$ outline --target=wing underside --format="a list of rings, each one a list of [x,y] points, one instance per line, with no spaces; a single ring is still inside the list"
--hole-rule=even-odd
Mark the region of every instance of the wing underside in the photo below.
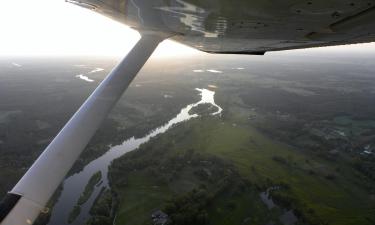
[[[260,54],[270,51],[349,44],[370,42],[375,41],[375,4],[374,0],[260,0],[166,0],[83,0],[76,3],[96,11],[139,30],[154,30],[173,34],[172,39],[197,49],[208,52],[217,53]]]

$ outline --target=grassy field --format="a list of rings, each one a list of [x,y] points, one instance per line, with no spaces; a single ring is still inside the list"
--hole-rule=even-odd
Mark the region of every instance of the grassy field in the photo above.
[[[241,127],[228,123],[224,123],[210,119],[203,122],[195,121],[190,125],[191,135],[186,135],[186,139],[182,140],[186,147],[194,143],[197,149],[201,149],[209,153],[219,155],[233,161],[243,175],[258,184],[267,185],[267,180],[273,183],[284,183],[291,187],[289,193],[293,198],[297,199],[297,206],[303,208],[305,213],[314,212],[320,220],[333,224],[370,224],[366,217],[373,217],[375,210],[375,201],[370,199],[367,191],[360,188],[358,184],[362,182],[360,174],[338,163],[330,162],[315,158],[305,154],[300,150],[291,148],[282,144],[269,139],[250,127]],[[271,159],[275,156],[279,156],[287,159],[287,163],[280,163]],[[336,178],[332,181],[325,177],[330,174],[334,174]],[[345,172],[340,173],[335,170],[340,165]],[[314,175],[310,175],[310,171],[314,171]]]
[[[276,220],[282,212],[270,213],[259,197],[259,190],[238,175],[235,168],[228,162],[215,158],[209,157],[208,154],[194,153],[192,157],[185,156],[192,150],[167,150],[165,155],[159,153],[165,146],[161,146],[151,150],[143,148],[125,160],[125,162],[117,161],[112,168],[112,179],[114,183],[113,188],[116,192],[120,203],[116,219],[116,224],[150,224],[151,212],[158,209],[164,210],[174,219],[181,219],[172,224],[204,224],[208,221],[212,224],[253,224],[266,223],[272,218]],[[140,166],[144,160],[139,160],[138,155],[145,153],[142,158],[146,158],[149,163],[149,156],[156,154],[161,156],[157,159],[162,162],[157,165],[151,162],[148,166]],[[128,168],[129,161],[138,161]],[[126,177],[126,180],[117,180],[118,176]],[[195,220],[203,215],[203,220]],[[173,157],[176,161],[172,162]]]
[[[150,213],[155,207],[163,205],[168,199],[170,195],[168,188],[164,186],[156,186],[154,181],[152,177],[141,175],[143,174],[135,173],[128,176],[129,187],[131,188],[119,192],[120,200],[121,203],[120,208],[117,213],[116,224],[147,224],[150,220]]]
[[[250,126],[241,126],[234,121],[224,120],[217,118],[199,118],[183,124],[173,129],[142,147],[152,149],[162,146],[167,154],[182,152],[192,149],[201,154],[214,155],[231,162],[242,177],[249,180],[251,184],[264,189],[279,184],[289,187],[274,192],[275,198],[295,209],[305,221],[311,224],[335,224],[339,225],[352,224],[373,224],[375,212],[375,201],[362,186],[364,178],[354,170],[339,161],[329,161],[309,155],[302,149],[296,149],[270,139],[266,137]],[[116,189],[119,193],[121,203],[117,219],[122,224],[145,224],[151,210],[162,206],[173,195],[183,193],[183,188],[174,188],[171,181],[157,187],[150,175],[143,175],[137,172],[127,175],[128,179],[127,185]],[[220,196],[216,198],[208,209],[211,224],[239,224],[244,221],[243,216],[247,214],[240,211],[247,211],[253,216],[250,224],[264,224],[268,222],[261,218],[269,213],[253,192],[249,192],[238,197],[232,196]],[[236,208],[233,213],[221,212],[221,206],[229,200],[235,202]],[[189,182],[195,183],[186,176],[181,179],[187,183],[180,186],[189,186]],[[158,160],[163,156],[156,156]]]

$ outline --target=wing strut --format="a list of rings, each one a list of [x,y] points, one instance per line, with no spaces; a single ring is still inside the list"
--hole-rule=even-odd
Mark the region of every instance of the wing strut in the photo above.
[[[0,221],[1,225],[22,225],[32,224],[36,218],[44,209],[46,204],[75,162],[105,118],[142,67],[153,52],[160,42],[166,38],[161,35],[152,33],[143,35],[139,41],[123,60],[118,64],[72,117],[39,157],[5,198],[0,207]]]

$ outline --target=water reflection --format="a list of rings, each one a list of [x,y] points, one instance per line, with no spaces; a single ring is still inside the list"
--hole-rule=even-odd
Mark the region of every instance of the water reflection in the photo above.
[[[90,74],[98,72],[104,71],[104,69],[100,68],[96,68],[94,69],[87,74]]]
[[[82,75],[84,74],[81,74],[74,76],[85,81],[90,82],[94,82],[94,80],[89,78],[89,77]]]
[[[176,15],[173,17],[177,17],[181,23],[190,28],[191,31],[203,34],[204,37],[217,38],[219,34],[216,30],[212,32],[208,31],[204,25],[207,17],[209,16],[209,12],[193,4],[188,3],[182,0],[176,0],[170,3],[173,5],[166,7],[159,7],[158,9]],[[220,29],[227,29],[226,21],[223,17],[219,24]]]

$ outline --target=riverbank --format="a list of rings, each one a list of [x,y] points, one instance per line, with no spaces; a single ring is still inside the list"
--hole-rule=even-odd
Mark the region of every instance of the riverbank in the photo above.
[[[266,224],[270,222],[277,224],[288,224],[284,221],[294,221],[289,224],[322,224],[326,223],[338,225],[365,224],[372,225],[373,211],[375,204],[368,192],[361,184],[362,182],[348,166],[340,165],[346,173],[335,173],[337,164],[305,153],[294,148],[270,139],[252,127],[239,125],[227,119],[206,117],[195,119],[173,128],[161,136],[142,146],[140,150],[124,156],[114,162],[110,170],[111,180],[119,201],[116,221],[120,224],[144,225],[151,222],[150,212],[155,209],[161,209],[167,212],[169,204],[186,198],[192,200],[191,192],[199,191],[203,184],[209,193],[215,193],[220,182],[208,184],[210,176],[214,176],[215,170],[210,167],[215,163],[205,159],[194,160],[187,158],[186,154],[192,152],[200,157],[213,157],[228,163],[234,167],[230,171],[237,171],[242,180],[246,181],[244,190],[253,190],[245,193],[228,191],[228,195],[210,195],[210,204],[202,203],[205,211],[206,224]],[[280,206],[270,209],[261,199],[260,192],[274,186],[282,187],[269,192],[274,203]],[[299,218],[297,223],[288,210],[294,213]],[[334,179],[329,178],[326,174],[336,174]],[[189,162],[195,164],[191,168]],[[193,214],[198,218],[202,215]],[[205,177],[200,180],[199,176]]]
[[[197,114],[190,115],[189,111],[196,106],[209,103],[217,107],[217,112],[211,113],[214,114],[223,110],[214,103],[214,92],[206,89],[196,89],[197,93],[199,93],[201,100],[193,104],[188,105],[180,111],[180,113],[173,118],[167,123],[153,130],[146,136],[139,138],[131,138],[125,141],[120,145],[114,146],[108,151],[100,157],[95,160],[91,161],[88,165],[84,167],[82,171],[71,176],[66,179],[63,184],[63,190],[52,212],[51,219],[49,224],[81,224],[86,222],[90,217],[90,210],[100,194],[103,187],[109,187],[107,177],[108,167],[113,160],[125,154],[138,148],[140,145],[145,143],[156,136],[165,132],[177,124],[198,116]],[[88,200],[80,206],[80,212],[76,209],[74,204],[84,191],[85,187],[89,180],[98,170],[103,174],[102,182],[95,186],[94,190]],[[67,221],[71,212],[75,212],[74,221]]]

